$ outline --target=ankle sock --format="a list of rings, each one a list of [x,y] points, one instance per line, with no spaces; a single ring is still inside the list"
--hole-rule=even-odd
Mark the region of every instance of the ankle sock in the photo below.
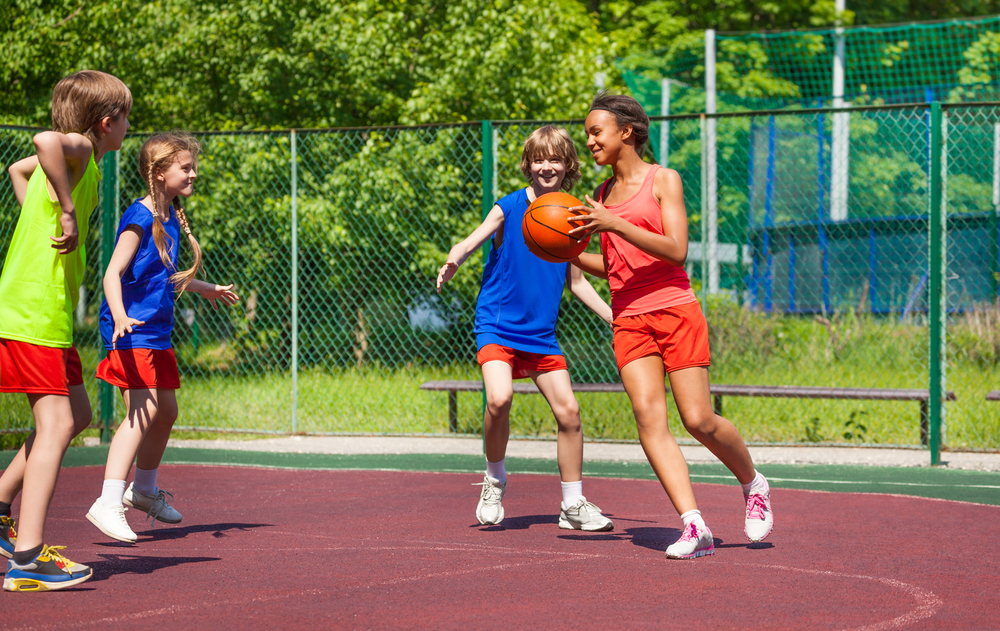
[[[697,524],[700,529],[704,529],[706,526],[699,509],[694,509],[686,512],[681,515],[682,522],[685,529],[693,522]]]
[[[744,495],[748,495],[754,492],[762,494],[766,494],[769,489],[766,481],[760,473],[755,471],[755,477],[750,483],[741,485],[743,490]]]
[[[486,463],[486,475],[501,482],[505,482],[507,478],[505,467],[505,459],[502,459],[498,462],[494,463],[487,460]]]
[[[126,484],[125,480],[105,480],[103,484],[102,493],[99,500],[102,505],[108,508],[122,504]]]
[[[0,501],[0,516],[10,517],[11,513],[11,503],[4,502]]]
[[[133,489],[137,492],[143,495],[151,496],[155,495],[156,489],[156,481],[158,469],[146,470],[135,467],[135,472],[133,485]]]
[[[563,503],[565,507],[569,507],[576,503],[579,499],[583,497],[582,488],[582,480],[574,482],[561,482],[562,495],[563,499]]]
[[[22,566],[27,564],[34,560],[41,552],[43,548],[42,543],[37,546],[26,551],[15,551],[13,554],[13,561],[17,564]]]

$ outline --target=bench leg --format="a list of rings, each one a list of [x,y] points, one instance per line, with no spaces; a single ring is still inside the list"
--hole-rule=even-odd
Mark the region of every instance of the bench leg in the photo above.
[[[928,401],[920,401],[920,442],[922,446],[928,446],[929,442],[929,418]]]
[[[449,430],[453,433],[457,433],[457,391],[449,391],[448,396],[448,407]]]
[[[717,394],[713,394],[713,405],[715,414],[722,416],[723,414],[723,408],[722,395]]]

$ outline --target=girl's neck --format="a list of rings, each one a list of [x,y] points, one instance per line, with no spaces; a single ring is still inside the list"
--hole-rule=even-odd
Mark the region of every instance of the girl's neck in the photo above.
[[[142,201],[145,206],[151,210],[157,209],[160,219],[165,222],[169,220],[170,198],[162,191],[151,191]],[[153,204],[153,196],[155,195],[156,205]]]
[[[628,182],[644,179],[650,166],[641,159],[638,154],[630,145],[628,145],[620,152],[618,160],[612,166],[614,179],[618,182]]]

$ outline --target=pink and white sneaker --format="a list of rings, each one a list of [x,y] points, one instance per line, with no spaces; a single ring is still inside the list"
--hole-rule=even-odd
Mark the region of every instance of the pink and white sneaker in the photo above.
[[[684,530],[680,538],[666,549],[666,557],[676,559],[690,559],[714,554],[714,540],[711,531],[705,526],[700,527],[693,520]]]
[[[760,476],[764,483],[763,493],[758,489],[746,495],[745,533],[751,543],[763,541],[770,533],[773,527],[773,516],[769,496],[769,487],[763,477]]]

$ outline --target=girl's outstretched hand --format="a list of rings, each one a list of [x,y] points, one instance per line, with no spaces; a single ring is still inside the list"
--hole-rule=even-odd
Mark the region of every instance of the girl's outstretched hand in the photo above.
[[[216,300],[219,300],[228,306],[235,305],[239,300],[239,296],[232,291],[233,283],[225,286],[213,285],[201,292],[202,296],[211,302],[213,309],[218,309]]]
[[[113,349],[116,349],[116,342],[118,338],[123,338],[126,332],[130,334],[133,332],[133,327],[145,324],[145,322],[129,317],[127,317],[123,320],[114,319],[114,329],[112,337],[112,343]]]
[[[436,285],[437,292],[440,293],[442,285],[451,279],[459,268],[459,264],[457,262],[449,260],[440,268]]]
[[[579,206],[571,208],[568,210],[587,213],[569,217],[568,221],[580,224],[579,226],[570,230],[569,234],[574,237],[579,238],[587,237],[595,233],[602,232],[614,231],[615,225],[619,218],[606,209],[604,205],[587,195],[584,200],[593,207]]]

